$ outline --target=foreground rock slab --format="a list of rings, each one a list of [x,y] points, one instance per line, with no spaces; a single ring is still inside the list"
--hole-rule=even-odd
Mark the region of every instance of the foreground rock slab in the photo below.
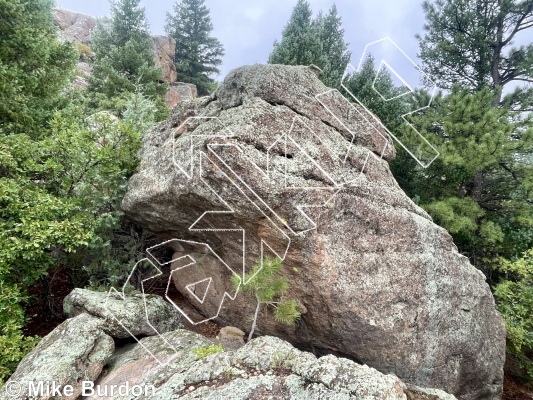
[[[181,314],[161,297],[156,295],[135,294],[122,296],[117,294],[109,296],[107,292],[95,292],[90,290],[75,288],[64,300],[63,306],[65,315],[71,317],[86,313],[91,315],[103,321],[102,328],[104,332],[114,338],[124,339],[133,336],[152,336],[181,328]]]
[[[93,381],[99,376],[104,366],[113,354],[115,347],[113,339],[101,330],[102,321],[87,314],[82,314],[74,318],[67,320],[45,337],[41,341],[20,363],[15,372],[0,391],[0,399],[16,399],[25,400],[29,398],[36,400],[46,400],[56,398],[47,391],[47,387],[52,388],[53,384],[63,389],[67,384],[72,387],[71,393],[63,392],[67,395],[60,398],[72,400],[80,396],[82,389],[82,381]],[[30,384],[36,388],[33,394],[45,394],[42,396],[36,396],[28,397],[32,390]],[[11,390],[10,394],[5,390]],[[39,388],[41,382],[43,387]]]
[[[450,235],[406,196],[393,177],[387,163],[395,157],[394,147],[386,132],[375,125],[370,115],[321,83],[312,68],[296,66],[254,65],[232,70],[213,96],[177,106],[167,121],[155,127],[144,136],[139,170],[132,178],[122,207],[129,217],[167,241],[168,250],[157,254],[174,254],[173,279],[179,291],[207,317],[216,317],[221,325],[233,325],[247,332],[255,307],[254,299],[241,293],[231,302],[231,275],[242,274],[244,253],[246,272],[265,254],[284,256],[283,274],[290,280],[290,295],[307,311],[295,327],[286,327],[276,322],[269,311],[260,313],[257,333],[281,337],[301,347],[327,353],[343,354],[386,373],[393,373],[406,382],[423,387],[436,387],[465,399],[489,399],[501,396],[505,347],[505,328],[483,274],[458,253]],[[160,265],[168,267],[172,260],[161,256]]]
[[[102,387],[121,384],[142,385],[155,388],[152,393],[141,395],[138,399],[164,400],[173,399],[230,399],[235,400],[272,398],[283,399],[373,399],[406,400],[405,385],[396,377],[382,374],[371,368],[359,365],[349,360],[330,356],[317,359],[314,355],[300,351],[281,339],[272,337],[256,338],[238,350],[218,353],[197,360],[191,349],[210,346],[211,342],[202,336],[185,330],[167,333],[159,337],[145,338],[137,345],[118,353],[110,362],[106,373],[96,384]],[[161,362],[159,363],[143,349],[144,345]],[[112,397],[90,397],[106,400]],[[123,400],[134,398],[129,396],[119,397]]]

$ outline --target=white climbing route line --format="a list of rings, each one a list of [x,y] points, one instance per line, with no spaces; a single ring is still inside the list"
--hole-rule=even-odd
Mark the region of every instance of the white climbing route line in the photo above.
[[[385,37],[366,45],[357,68],[355,68],[352,64],[348,64],[341,81],[341,87],[367,112],[369,121],[372,121],[383,129],[416,160],[418,164],[424,168],[429,167],[434,160],[438,158],[440,154],[436,148],[420,133],[408,119],[408,117],[430,107],[431,103],[436,95],[437,87],[435,83],[418,66],[390,37]],[[355,72],[361,72],[366,56],[371,53],[375,57],[381,52],[387,52],[383,50],[393,50],[402,58],[407,61],[407,65],[413,68],[416,73],[417,79],[424,81],[430,88],[431,96],[427,104],[411,112],[402,115],[401,118],[413,131],[413,140],[418,142],[417,148],[410,148],[388,129],[351,91],[346,85],[346,80]],[[403,96],[414,92],[413,88],[416,84],[408,84],[408,79],[401,76],[391,65],[392,61],[387,62],[384,58],[381,58],[379,68],[371,88],[386,102],[391,101]],[[409,89],[393,97],[388,98],[377,89],[375,84],[378,79],[380,74],[386,68],[391,72]]]
[[[232,286],[231,275],[240,278],[239,273],[233,269],[207,244],[193,241],[178,239],[172,239],[146,249],[148,254],[159,266],[171,265],[171,270],[164,295],[171,305],[192,324],[204,323],[217,317],[226,300],[235,300],[240,288]],[[169,292],[171,285],[180,284],[181,288],[191,294],[189,300],[193,303],[204,304],[209,295],[212,304],[212,315],[205,318],[192,317],[187,310],[175,303]],[[195,248],[197,252],[187,254],[183,251],[175,254],[185,254],[173,258],[169,261],[162,260],[157,254],[158,249],[191,247]],[[211,256],[215,262],[212,269],[198,268],[199,257]],[[202,282],[208,282],[201,299],[190,289]],[[214,287],[217,281],[216,276],[224,275],[224,271],[229,278],[226,287]]]
[[[129,275],[120,292],[113,288],[110,289],[106,298],[104,305],[107,315],[111,317],[145,350],[162,366],[166,365],[171,362],[179,356],[179,353],[157,329],[152,323],[148,310],[144,285],[146,281],[162,275],[161,271],[150,259],[146,258],[137,262]],[[134,275],[142,264],[146,264],[154,269],[154,273],[141,281],[141,288],[143,301],[144,315],[147,323],[151,328],[155,334],[154,336],[157,336],[164,341],[167,346],[173,353],[166,361],[157,357],[157,348],[160,348],[160,344],[152,346],[148,343],[144,343],[131,331],[131,327],[125,325],[121,316],[119,315],[115,315],[108,305],[108,304],[111,299],[124,301],[126,298],[126,288],[130,283]]]

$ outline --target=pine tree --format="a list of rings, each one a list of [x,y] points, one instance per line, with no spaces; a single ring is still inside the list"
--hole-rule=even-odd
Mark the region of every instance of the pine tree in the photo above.
[[[280,42],[274,41],[274,48],[269,57],[268,63],[273,64],[298,65],[309,65],[313,64],[320,66],[324,64],[324,60],[322,54],[322,44],[320,40],[318,27],[312,18],[312,10],[307,0],[299,0],[293,10],[289,21],[282,31],[282,38]]]
[[[426,71],[440,86],[453,90],[451,94],[434,103],[435,107],[416,120],[441,144],[443,154],[432,167],[422,173],[414,173],[412,182],[423,206],[453,234],[460,248],[489,276],[497,255],[510,258],[533,245],[533,233],[531,199],[531,182],[533,178],[531,164],[533,121],[524,111],[532,107],[533,89],[518,88],[504,97],[502,91],[512,83],[533,82],[533,42],[518,48],[513,47],[513,41],[520,33],[533,29],[533,1],[496,1],[436,0],[424,2],[423,6],[426,16],[425,35],[419,36],[421,57]],[[456,87],[461,84],[469,93]]]
[[[165,28],[168,35],[176,40],[175,62],[179,79],[184,82],[195,84],[200,95],[207,95],[215,89],[216,83],[211,76],[220,72],[217,67],[221,65],[224,54],[224,49],[220,41],[211,35],[213,28],[208,8],[204,5],[204,0],[183,0],[174,4],[174,14],[167,13],[167,23]]]
[[[502,99],[502,89],[512,83],[533,82],[533,43],[518,47],[513,47],[513,40],[522,32],[531,31],[533,27],[533,1],[499,0],[474,1],[468,0],[426,0],[423,4],[427,22],[424,27],[426,33],[418,37],[420,45],[420,56],[423,61],[424,68],[428,75],[443,88],[450,89],[455,82],[478,91],[486,84],[495,91],[494,105],[498,105]],[[505,99],[505,103],[521,110],[532,109],[533,89],[518,88]]]
[[[505,272],[506,278],[495,288],[494,293],[498,308],[504,319],[506,327],[508,344],[507,351],[512,354],[519,364],[525,371],[529,380],[529,384],[533,383],[533,360],[527,356],[532,354],[533,350],[533,309],[533,249],[530,249],[514,262],[503,260],[499,267],[502,272]]]
[[[272,64],[299,65],[309,65],[314,64],[323,70],[322,80],[328,87],[340,88],[341,79],[347,67],[351,54],[348,50],[348,44],[344,42],[344,32],[341,18],[338,14],[336,6],[333,5],[325,16],[320,12],[314,20],[312,16],[312,10],[307,0],[299,0],[293,10],[289,21],[283,30],[281,42],[275,41],[273,50],[269,58],[268,62]]]
[[[533,129],[528,122],[517,122],[512,119],[510,109],[503,107],[497,108],[492,105],[494,92],[486,88],[472,94],[466,89],[455,86],[449,95],[435,98],[432,106],[423,113],[412,117],[412,121],[426,138],[436,145],[441,155],[426,169],[414,168],[411,173],[418,203],[431,214],[435,221],[451,233],[460,251],[469,257],[473,264],[484,271],[490,279],[492,269],[499,257],[511,258],[533,246],[533,214],[530,201],[533,190],[533,165],[517,156],[518,152],[533,147]]]
[[[27,298],[27,289],[48,267],[46,256],[50,256],[50,245],[84,240],[85,228],[69,218],[72,208],[67,204],[48,194],[43,186],[42,176],[47,171],[59,172],[50,166],[53,152],[40,144],[46,141],[51,132],[49,120],[64,102],[61,94],[74,72],[77,55],[71,44],[59,42],[52,20],[52,0],[0,0],[0,340],[0,386],[13,371],[20,359],[35,345],[37,338],[25,337],[22,330],[26,322],[23,305]]]
[[[375,66],[374,57],[369,53],[362,63],[360,70],[344,77],[343,84],[347,89],[342,88],[341,91],[349,101],[356,103],[358,101],[371,112],[377,116],[385,127],[397,137],[405,127],[403,116],[416,109],[414,104],[420,104],[423,100],[417,102],[413,99],[413,95],[398,96],[405,93],[405,88],[395,86],[390,74],[384,69],[380,71],[379,76]],[[413,172],[417,167],[417,161],[399,145],[395,143],[397,156],[390,164],[391,171],[403,190],[411,197],[418,195],[415,186]],[[416,92],[414,96],[424,96],[425,92]],[[385,97],[392,100],[384,101],[378,93]],[[429,98],[424,97],[425,101],[424,105],[429,103]],[[352,96],[357,97],[356,101]]]
[[[123,47],[132,39],[144,42],[145,45],[150,43],[149,29],[145,14],[145,9],[139,6],[140,0],[115,0],[111,2],[111,13],[112,17],[111,24],[111,30],[113,35],[112,44],[118,47]]]
[[[266,257],[262,262],[255,265],[252,269],[245,277],[246,284],[241,286],[241,279],[237,275],[232,276],[232,282],[235,288],[242,288],[243,292],[252,294],[257,302],[256,309],[253,318],[248,340],[252,339],[257,323],[261,306],[270,306],[274,308],[274,317],[276,321],[289,325],[294,325],[301,315],[298,309],[298,302],[293,299],[287,299],[283,297],[287,293],[289,286],[287,278],[278,276],[282,266],[282,260],[278,258],[270,258]]]
[[[325,17],[321,15],[317,18],[316,23],[318,26],[318,36],[322,46],[323,59],[323,64],[318,66],[322,68],[324,74],[321,79],[327,87],[339,88],[342,77],[346,69],[351,57],[351,52],[348,51],[348,44],[344,42],[344,29],[342,29],[342,20],[337,11],[336,5],[334,3]]]
[[[394,98],[405,92],[403,88],[395,86],[387,70],[380,71],[379,76],[375,66],[374,58],[370,53],[363,61],[360,71],[344,76],[343,85],[348,89],[349,93],[343,93],[350,101],[354,101],[350,94],[356,97],[361,104],[377,116],[388,129],[392,131],[396,130],[403,123],[401,116],[409,112],[410,108],[408,103],[401,97],[388,101],[383,100],[378,93],[387,98]]]
[[[77,56],[74,48],[68,43],[60,43],[56,34],[56,29],[52,22],[52,0],[0,0],[0,131],[7,133],[25,132],[34,135],[42,133],[47,121],[51,116],[61,99],[61,92],[73,74]]]
[[[105,109],[117,111],[123,111],[129,96],[133,93],[139,92],[157,102],[162,114],[164,111],[163,97],[166,93],[167,86],[161,83],[162,75],[161,69],[155,66],[153,44],[149,33],[144,8],[139,7],[140,0],[117,0],[111,2],[111,19],[100,20],[93,34],[93,42],[92,46],[96,59],[92,74],[89,79],[89,90],[94,96],[94,106],[99,109]]]

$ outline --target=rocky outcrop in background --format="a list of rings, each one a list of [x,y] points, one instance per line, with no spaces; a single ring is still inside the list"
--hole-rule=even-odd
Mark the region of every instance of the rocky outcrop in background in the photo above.
[[[64,41],[70,41],[76,44],[80,44],[90,46],[91,42],[91,35],[97,23],[97,19],[91,16],[63,9],[54,9],[54,23],[58,28],[59,38]],[[174,39],[163,36],[153,36],[154,56],[155,65],[162,68],[163,74],[163,80],[171,84],[177,81],[177,72],[173,60],[176,44]]]
[[[90,58],[92,57],[92,53],[90,52],[91,34],[96,26],[97,21],[95,17],[63,9],[54,9],[54,23],[58,28],[58,33],[61,40],[66,41],[70,41],[77,45],[80,52],[80,60],[78,64],[78,73],[73,85],[77,88],[83,89],[87,87],[87,78],[91,72]],[[177,82],[178,74],[173,60],[176,46],[175,40],[169,37],[156,35],[152,37],[154,52],[154,59],[156,66],[161,67],[162,71],[162,80],[169,83],[170,87],[166,98],[168,107],[172,108],[181,102],[193,99],[197,97],[196,87],[194,85]]]
[[[91,41],[91,32],[96,26],[97,21],[95,17],[90,16],[75,12],[63,9],[54,9],[54,23],[59,29],[59,36],[62,41],[71,41],[75,43],[79,43],[89,45]]]
[[[183,102],[193,100],[197,98],[197,89],[195,85],[186,83],[176,82],[171,84],[167,93],[166,98],[166,102],[170,109]]]
[[[152,38],[154,47],[155,61],[156,66],[161,67],[163,72],[162,75],[163,80],[171,84],[177,81],[177,71],[174,62],[174,58],[176,47],[176,42],[174,39],[164,36],[153,36]]]
[[[93,56],[90,50],[91,33],[96,26],[97,21],[95,17],[90,16],[75,12],[63,9],[53,9],[54,24],[58,27],[58,33],[60,40],[73,42],[77,46],[80,53],[80,58],[77,67],[77,73],[72,86],[79,89],[85,89],[87,86],[87,79],[90,75],[92,70],[89,59]]]
[[[238,68],[230,73],[213,96],[184,103],[175,108],[169,120],[153,128],[144,137],[139,170],[132,178],[122,207],[130,218],[166,240],[174,240],[158,249],[159,263],[167,268],[172,264],[174,284],[205,317],[248,331],[255,304],[252,298],[235,294],[229,281],[233,274],[242,274],[244,251],[246,272],[265,254],[284,256],[283,274],[290,280],[290,297],[298,300],[303,317],[294,328],[280,325],[266,309],[260,314],[257,333],[282,337],[300,348],[342,355],[419,386],[440,388],[463,399],[496,399],[501,395],[505,352],[505,328],[483,274],[458,253],[450,235],[438,225],[401,190],[391,174],[387,161],[396,156],[390,139],[361,109],[348,103],[340,93],[331,91],[321,83],[311,67],[259,65]],[[202,285],[201,294],[193,293],[197,284]]]

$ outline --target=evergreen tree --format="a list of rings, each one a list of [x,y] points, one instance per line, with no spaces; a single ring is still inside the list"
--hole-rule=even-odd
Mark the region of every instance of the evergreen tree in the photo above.
[[[51,131],[49,121],[58,107],[64,104],[61,94],[73,74],[77,56],[75,49],[69,43],[59,43],[52,20],[52,0],[0,0],[0,340],[0,385],[12,373],[18,362],[36,344],[36,338],[25,337],[21,331],[26,321],[23,305],[27,298],[27,289],[47,268],[52,244],[59,246],[83,241],[85,233],[79,221],[68,219],[72,210],[71,206],[46,193],[41,179],[45,170],[53,170],[48,163],[51,156],[47,148],[38,145],[49,136]]]
[[[401,117],[416,109],[415,104],[428,104],[430,99],[426,97],[427,93],[417,91],[414,96],[422,96],[426,102],[414,100],[413,95],[398,96],[405,93],[405,88],[395,86],[389,72],[385,69],[378,73],[375,67],[374,58],[370,53],[363,62],[359,71],[344,77],[343,84],[349,92],[343,89],[341,91],[349,101],[356,102],[352,95],[356,97],[361,104],[378,117],[385,127],[397,137],[401,135],[402,129],[405,129],[405,121]],[[403,190],[411,197],[416,196],[418,187],[415,183],[412,171],[416,169],[418,165],[415,159],[395,142],[397,156],[390,164],[391,171]],[[385,97],[392,100],[384,101],[378,93]]]
[[[528,121],[514,121],[507,107],[496,108],[492,104],[494,92],[486,88],[474,93],[455,86],[449,95],[434,99],[433,105],[423,113],[412,117],[413,124],[418,127],[422,134],[437,146],[441,155],[427,169],[415,168],[410,171],[417,202],[432,215],[435,221],[451,233],[461,252],[469,257],[473,264],[484,271],[491,280],[492,269],[499,257],[511,258],[533,246],[533,215],[530,201],[533,190],[533,165],[516,155],[526,149],[531,150],[533,146],[533,129]]]
[[[339,88],[342,77],[351,58],[351,52],[347,51],[348,44],[344,42],[344,29],[342,29],[342,20],[337,11],[336,5],[334,3],[325,17],[320,14],[316,21],[318,28],[318,36],[322,45],[323,61],[322,65],[317,64],[325,72],[321,79],[328,87]]]
[[[453,0],[449,1],[424,2],[424,9],[427,20],[425,36],[419,38],[424,68],[442,87],[449,88],[456,82],[477,92],[476,97],[482,99],[485,85],[493,90],[492,105],[502,110],[490,109],[485,97],[483,105],[471,100],[456,110],[465,110],[461,114],[455,113],[456,125],[444,125],[447,144],[444,155],[424,174],[411,175],[411,181],[420,186],[416,191],[426,209],[452,233],[457,244],[475,265],[483,269],[491,282],[498,282],[498,276],[493,276],[492,269],[499,255],[510,259],[533,245],[531,190],[533,171],[527,159],[531,157],[531,120],[509,115],[507,108],[517,111],[532,111],[533,89],[519,87],[503,98],[502,93],[506,86],[514,83],[533,82],[533,43],[517,48],[512,45],[518,33],[533,28],[533,1],[476,1]],[[480,112],[486,116],[481,120],[474,115]],[[483,126],[476,121],[485,121]],[[434,177],[430,183],[428,176]],[[481,130],[475,132],[474,126]]]
[[[427,19],[424,36],[419,36],[421,57],[426,71],[440,86],[453,90],[452,94],[435,103],[435,107],[418,120],[432,136],[440,141],[443,153],[431,168],[421,173],[410,175],[421,204],[442,224],[450,230],[459,246],[490,278],[492,265],[496,262],[495,257],[499,255],[510,258],[533,245],[533,235],[531,193],[532,170],[531,165],[532,139],[532,119],[522,111],[532,110],[533,88],[518,88],[503,98],[502,90],[511,83],[533,82],[533,42],[518,48],[512,46],[518,34],[533,29],[533,1],[495,1],[437,0],[424,2],[423,6]],[[471,91],[469,95],[455,87],[456,83]],[[486,100],[492,94],[492,101]],[[428,116],[435,112],[433,119]]]
[[[111,20],[99,20],[93,35],[93,42],[92,46],[96,59],[89,81],[89,90],[94,97],[93,106],[99,109],[105,109],[123,112],[128,96],[132,93],[139,92],[157,102],[161,113],[165,113],[163,98],[167,90],[167,86],[161,83],[162,75],[161,69],[155,66],[153,44],[149,33],[144,8],[139,7],[140,0],[117,0],[111,2]]]
[[[387,98],[394,98],[405,92],[403,88],[395,86],[387,70],[382,70],[379,74],[375,67],[374,58],[370,53],[363,62],[359,71],[344,77],[343,84],[349,92],[342,93],[351,101],[356,101],[348,94],[350,93],[356,97],[361,103],[365,107],[381,119],[383,124],[392,132],[398,129],[403,122],[401,118],[404,114],[408,113],[410,109],[409,103],[402,97],[387,101],[383,100],[378,93]]]
[[[174,4],[174,14],[167,13],[166,33],[176,40],[175,62],[178,73],[179,79],[184,82],[195,84],[200,95],[206,95],[213,91],[217,83],[210,76],[219,73],[218,67],[222,62],[225,50],[219,40],[210,35],[213,29],[208,7],[204,5],[204,0],[183,0]]]
[[[61,91],[73,75],[76,58],[76,52],[70,44],[59,42],[52,20],[52,0],[0,0],[0,130],[9,133],[27,132],[33,135],[43,131],[43,128],[61,99]]]
[[[533,82],[533,43],[518,47],[513,47],[513,41],[520,33],[533,28],[533,1],[507,0],[503,1],[495,0],[474,1],[468,0],[426,0],[423,4],[427,22],[424,27],[426,33],[418,37],[420,44],[420,55],[426,72],[443,88],[449,89],[456,82],[477,91],[487,84],[495,91],[494,105],[498,105],[502,99],[502,89],[513,82]],[[531,109],[533,94],[533,89],[518,88],[505,99],[506,103],[520,110]]]
[[[79,271],[85,265],[89,267],[91,279],[115,283],[131,271],[131,245],[115,234],[121,218],[120,203],[127,186],[127,182],[138,162],[137,155],[140,144],[140,134],[132,129],[132,124],[124,124],[107,114],[96,116],[89,125],[78,107],[60,110],[49,123],[50,129],[46,130],[42,139],[36,140],[25,134],[0,135],[0,385],[35,342],[34,338],[25,338],[21,331],[26,322],[23,305],[29,288],[45,278],[50,271],[64,270],[68,266],[67,272],[76,271],[76,278],[80,279]],[[105,276],[91,273],[105,269]],[[110,248],[120,240],[121,247]]]
[[[532,355],[533,349],[533,308],[533,249],[530,249],[514,262],[503,260],[500,266],[501,271],[505,273],[505,279],[494,289],[494,295],[498,303],[497,306],[505,321],[508,342],[507,351],[512,354],[519,364],[526,372],[530,384],[533,383],[533,360],[526,355]]]
[[[274,41],[274,48],[268,59],[268,63],[273,64],[300,65],[309,65],[313,64],[320,66],[324,64],[324,60],[322,54],[322,44],[320,40],[318,27],[312,18],[312,10],[307,0],[299,0],[293,10],[289,21],[282,31],[282,37],[281,42]]]
[[[58,41],[52,17],[52,2],[45,0],[0,0],[0,261],[0,386],[13,371],[19,361],[36,343],[37,338],[25,337],[22,331],[27,322],[24,310],[30,287],[45,279],[49,272],[72,267],[71,271],[96,264],[106,270],[108,281],[112,281],[116,275],[127,275],[130,268],[131,250],[121,238],[119,251],[111,251],[112,244],[119,241],[114,234],[121,217],[120,202],[127,185],[127,180],[138,162],[137,155],[140,144],[140,134],[132,127],[142,126],[150,107],[149,101],[141,97],[127,104],[126,114],[137,114],[127,124],[105,115],[94,117],[89,124],[75,96],[80,96],[83,104],[83,94],[65,91],[69,80],[73,75],[77,56],[75,48],[69,43],[62,44]]]
[[[111,42],[112,45],[119,47],[125,46],[127,42],[133,39],[142,42],[146,45],[151,44],[148,25],[145,14],[145,9],[138,6],[141,0],[111,0],[111,31],[113,35]]]
[[[312,19],[312,10],[307,0],[299,0],[292,13],[289,21],[283,30],[281,42],[275,41],[273,50],[269,58],[268,62],[272,64],[299,65],[309,65],[314,64],[323,70],[322,80],[328,87],[339,88],[342,76],[345,71],[351,55],[347,49],[348,45],[344,41],[344,31],[341,25],[342,21],[334,4],[326,15],[319,13],[316,19]]]

